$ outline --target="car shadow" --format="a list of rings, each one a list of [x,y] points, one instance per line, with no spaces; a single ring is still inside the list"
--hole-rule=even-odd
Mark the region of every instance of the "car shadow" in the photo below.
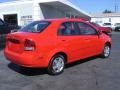
[[[100,57],[98,56],[94,56],[92,57],[91,57],[79,60],[75,62],[73,62],[69,64],[66,65],[66,68],[74,67],[74,66],[87,62],[94,60]]]
[[[19,66],[13,63],[9,63],[8,65],[8,69],[9,68],[14,71],[26,76],[34,76],[47,74],[47,71],[43,68],[28,68]]]
[[[47,70],[44,68],[27,68],[19,66],[13,63],[9,63],[8,65],[8,69],[9,68],[14,71],[24,75],[27,76],[34,76],[41,75],[48,74]],[[67,65],[66,64],[66,69],[71,68],[69,67],[74,67],[75,66],[89,61],[94,60],[99,57],[97,56],[89,58],[87,58],[82,60],[76,61],[78,62],[71,63]]]

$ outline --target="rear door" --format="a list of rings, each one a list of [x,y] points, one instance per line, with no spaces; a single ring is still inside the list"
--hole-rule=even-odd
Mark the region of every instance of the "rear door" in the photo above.
[[[60,28],[58,32],[58,36],[60,41],[60,47],[62,47],[66,50],[69,60],[69,62],[74,62],[72,61],[78,60],[84,57],[85,53],[84,54],[85,50],[84,52],[85,44],[84,39],[80,34],[80,30],[76,27],[76,23],[74,22],[64,22],[66,23],[62,23],[62,26],[61,24]]]

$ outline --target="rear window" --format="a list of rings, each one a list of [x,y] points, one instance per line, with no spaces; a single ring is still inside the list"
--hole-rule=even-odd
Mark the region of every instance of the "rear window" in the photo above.
[[[116,25],[120,25],[120,23],[116,23],[115,25],[118,26]]]
[[[46,28],[47,28],[50,23],[51,22],[45,21],[36,21],[34,22],[33,22],[22,28],[20,31],[25,32],[32,32],[36,33],[41,32]]]

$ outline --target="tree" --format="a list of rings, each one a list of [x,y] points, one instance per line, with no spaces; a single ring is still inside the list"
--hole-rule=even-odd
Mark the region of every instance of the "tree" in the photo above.
[[[104,13],[112,13],[112,11],[111,10],[107,10],[107,9],[102,12]]]

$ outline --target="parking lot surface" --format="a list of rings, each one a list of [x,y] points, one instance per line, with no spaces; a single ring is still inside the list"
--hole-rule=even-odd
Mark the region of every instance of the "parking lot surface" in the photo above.
[[[4,58],[3,51],[3,46],[1,42],[0,45],[0,90],[120,90],[120,33],[118,32],[113,32],[112,38],[113,42],[113,44],[110,58],[104,59],[97,57],[95,57],[87,59],[83,62],[81,62],[81,61],[67,66],[67,67],[64,72],[60,75],[56,76],[52,76],[48,74],[47,73],[44,69],[30,69],[20,68],[20,67],[16,65],[11,63]]]

